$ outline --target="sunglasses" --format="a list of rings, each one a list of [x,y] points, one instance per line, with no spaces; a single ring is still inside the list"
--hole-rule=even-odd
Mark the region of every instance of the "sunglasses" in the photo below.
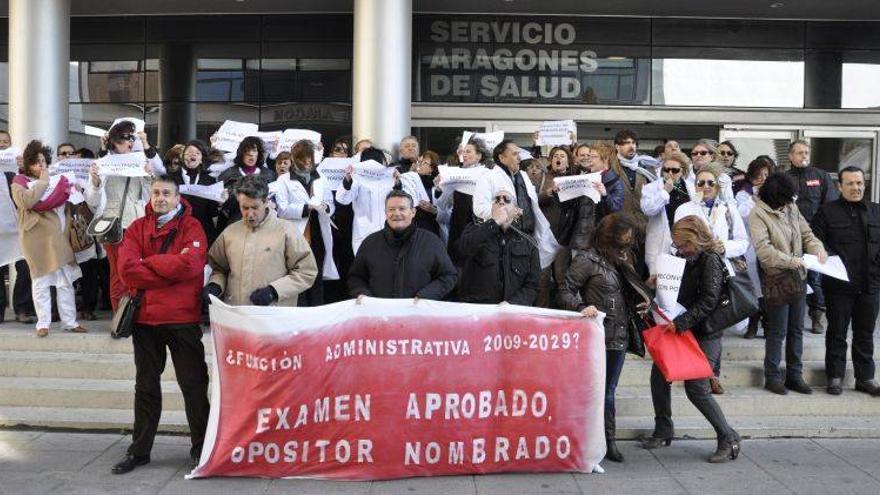
[[[708,155],[711,153],[708,151],[703,150],[705,151],[693,151],[691,152],[691,156],[703,156]]]
[[[348,151],[347,147],[343,146],[335,146],[333,149],[334,152],[346,152]]]
[[[681,168],[663,168],[662,170],[664,173],[677,174],[681,173]]]
[[[696,183],[697,187],[704,187],[706,186],[711,187],[715,187],[716,183],[714,180],[698,180]]]
[[[735,156],[735,153],[731,151],[719,151],[719,154],[722,156]]]
[[[494,202],[500,204],[510,204],[511,202],[511,198],[507,196],[500,195],[494,197]]]
[[[120,137],[120,141],[124,141],[135,142],[137,138],[136,137],[135,135],[131,134],[125,134],[127,135],[123,135]]]

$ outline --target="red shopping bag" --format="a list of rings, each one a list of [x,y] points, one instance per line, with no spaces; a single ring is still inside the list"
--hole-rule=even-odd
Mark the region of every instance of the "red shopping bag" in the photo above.
[[[708,378],[714,375],[709,363],[692,332],[688,330],[681,333],[664,331],[665,323],[647,329],[642,334],[645,345],[653,360],[668,382]]]

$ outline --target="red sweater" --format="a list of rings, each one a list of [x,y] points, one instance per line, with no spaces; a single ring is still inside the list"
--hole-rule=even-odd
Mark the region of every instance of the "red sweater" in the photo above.
[[[135,221],[128,227],[118,252],[117,269],[124,284],[133,296],[140,289],[146,290],[135,323],[154,326],[198,323],[201,318],[201,298],[208,247],[205,234],[198,220],[191,216],[191,206],[181,197],[182,213],[164,225],[161,229],[157,228],[157,216],[150,205],[146,205],[146,216]],[[177,234],[164,254],[158,254],[165,238],[172,229],[177,229]]]

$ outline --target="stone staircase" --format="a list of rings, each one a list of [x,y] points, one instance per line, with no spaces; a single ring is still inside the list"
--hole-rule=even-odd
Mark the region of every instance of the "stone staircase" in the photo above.
[[[0,428],[17,426],[114,431],[131,429],[134,379],[135,372],[130,340],[117,341],[109,338],[107,319],[90,323],[91,333],[83,335],[54,331],[45,339],[35,338],[32,327],[8,322],[0,325]],[[824,337],[807,334],[804,338],[804,379],[816,390],[809,396],[793,393],[780,397],[762,389],[764,344],[762,339],[744,340],[738,334],[724,337],[722,380],[727,393],[716,397],[733,427],[746,437],[845,437],[880,438],[880,400],[852,390],[853,383],[852,370],[848,370],[843,396],[833,397],[824,392]],[[649,433],[653,426],[653,412],[649,388],[650,360],[628,355],[617,394],[618,436],[625,439]],[[714,432],[685,397],[682,384],[673,385],[673,407],[677,437],[714,438]],[[163,376],[164,410],[160,430],[167,432],[186,432],[182,397],[175,381],[170,359]],[[210,336],[203,338],[210,358],[212,349]]]

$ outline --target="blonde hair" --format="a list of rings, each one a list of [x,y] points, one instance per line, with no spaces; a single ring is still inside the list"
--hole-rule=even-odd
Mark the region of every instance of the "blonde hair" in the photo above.
[[[689,215],[675,222],[672,229],[672,237],[679,240],[690,243],[697,247],[700,251],[710,252],[720,254],[724,253],[724,244],[715,238],[709,228],[705,221],[694,215]]]
[[[662,154],[662,159],[661,163],[667,161],[673,161],[679,163],[682,169],[682,177],[687,176],[690,172],[691,167],[691,163],[689,159],[686,154],[680,151],[675,151],[671,152]]]
[[[610,141],[595,141],[590,147],[591,151],[595,151],[599,156],[600,159],[610,167],[611,164],[617,154],[617,150]]]

